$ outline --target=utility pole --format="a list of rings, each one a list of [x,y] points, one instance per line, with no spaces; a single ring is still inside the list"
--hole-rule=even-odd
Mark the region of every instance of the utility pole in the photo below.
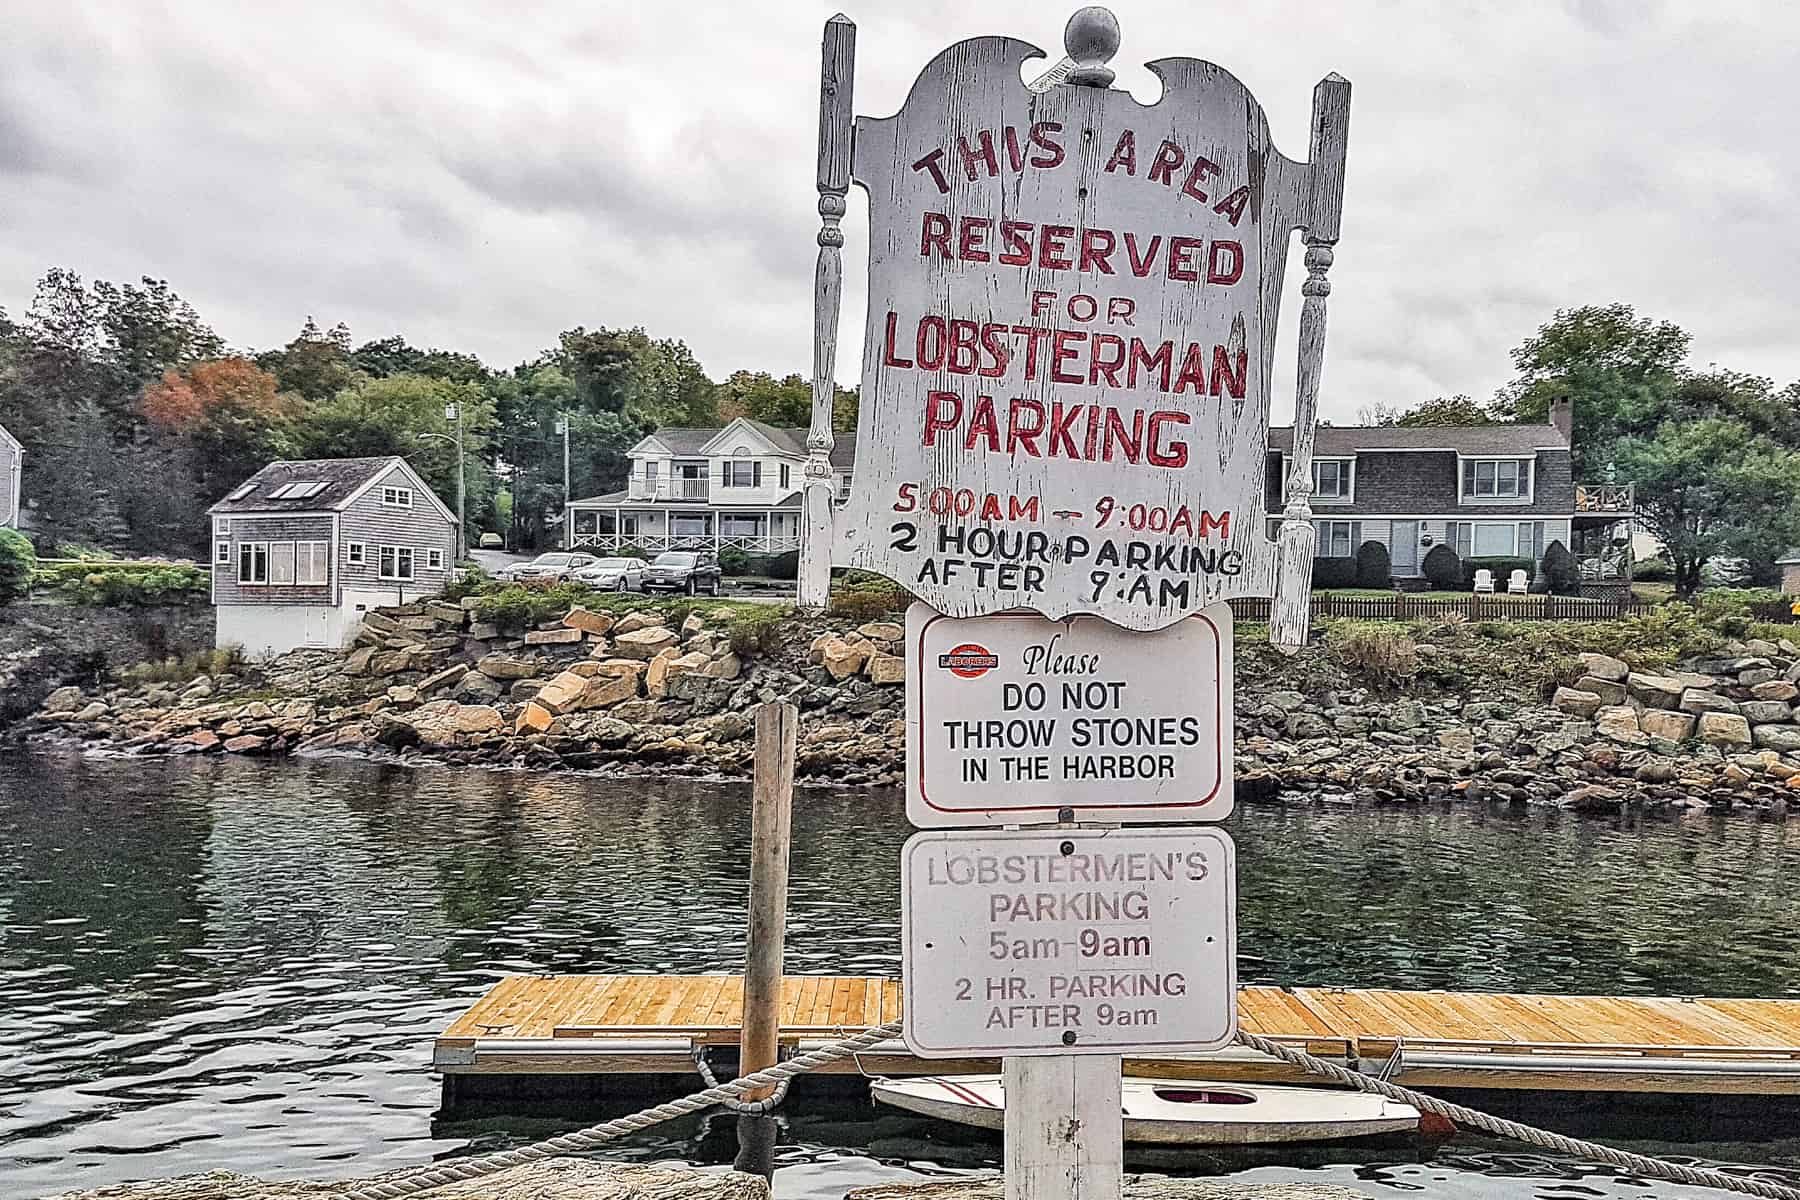
[[[568,416],[566,412],[559,417],[556,426],[556,432],[562,436],[563,470],[564,518],[564,549],[572,548],[572,530],[570,526],[572,520],[568,507],[572,499],[570,487],[570,433]]]
[[[457,456],[457,475],[456,498],[457,522],[456,554],[459,561],[467,557],[466,534],[466,479],[464,441],[464,424],[461,402],[446,405],[445,412],[446,419],[454,419],[456,426],[455,441]]]

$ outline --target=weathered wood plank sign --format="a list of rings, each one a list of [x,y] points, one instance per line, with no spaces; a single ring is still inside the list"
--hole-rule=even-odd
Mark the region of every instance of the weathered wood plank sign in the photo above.
[[[941,612],[961,618],[1025,607],[1052,618],[1093,613],[1128,629],[1154,630],[1235,596],[1299,595],[1311,586],[1310,453],[1323,341],[1325,274],[1339,229],[1349,84],[1332,76],[1315,89],[1311,161],[1293,161],[1274,147],[1261,105],[1229,71],[1189,58],[1150,62],[1165,91],[1152,106],[1109,86],[1117,26],[1077,15],[1066,82],[1027,88],[1020,67],[1042,51],[1010,37],[978,37],[951,45],[926,66],[897,115],[849,121],[849,22],[828,24],[820,144],[821,236],[813,454],[828,452],[845,169],[869,195],[869,281],[856,472],[848,504],[809,529],[806,603],[821,601],[826,568],[810,541],[830,526],[830,562],[888,574]],[[1265,489],[1272,361],[1288,243],[1303,228],[1309,249],[1292,483],[1278,543],[1271,534]],[[1284,605],[1279,641],[1304,640],[1306,605]]]

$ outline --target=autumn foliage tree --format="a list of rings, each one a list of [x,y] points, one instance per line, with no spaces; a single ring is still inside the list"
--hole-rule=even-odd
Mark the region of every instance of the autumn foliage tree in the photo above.
[[[161,379],[144,387],[140,403],[141,415],[166,448],[182,453],[199,504],[210,504],[285,450],[302,405],[298,397],[278,391],[275,377],[244,358],[231,357],[193,364],[183,369],[165,371]]]

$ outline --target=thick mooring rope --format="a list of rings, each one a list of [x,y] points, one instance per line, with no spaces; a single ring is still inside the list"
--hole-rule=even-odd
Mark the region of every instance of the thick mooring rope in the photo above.
[[[867,1050],[900,1034],[902,1022],[894,1021],[806,1053],[785,1062],[677,1100],[528,1146],[446,1163],[402,1179],[371,1183],[342,1195],[342,1200],[401,1200],[452,1183],[476,1179],[545,1158],[591,1151],[610,1141],[669,1120],[732,1101],[753,1090],[785,1085],[791,1078]],[[1768,1200],[1800,1200],[1800,1189],[1754,1177],[1674,1163],[1564,1136],[1455,1105],[1337,1065],[1260,1036],[1239,1031],[1238,1043],[1315,1075],[1366,1092],[1380,1095],[1449,1119],[1461,1126],[1509,1138],[1572,1157],[1606,1164],[1642,1177],[1751,1195]]]

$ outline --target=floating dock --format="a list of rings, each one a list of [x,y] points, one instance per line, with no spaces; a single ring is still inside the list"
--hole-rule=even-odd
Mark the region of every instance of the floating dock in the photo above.
[[[1333,1061],[1388,1075],[1408,1086],[1435,1090],[1504,1089],[1683,1095],[1800,1096],[1800,999],[1640,998],[1325,988],[1245,987],[1237,997],[1241,1027]],[[453,1022],[435,1041],[433,1060],[452,1096],[459,1081],[500,1083],[508,1077],[696,1076],[696,1052],[729,1062],[739,1041],[743,987],[740,975],[507,976]],[[806,1050],[900,1017],[900,981],[873,977],[789,976],[784,980],[780,1038],[787,1049]],[[1297,1083],[1308,1078],[1268,1056],[1236,1048],[1211,1054],[1127,1061],[1127,1074]],[[999,1070],[995,1059],[921,1060],[897,1039],[825,1072],[879,1075],[987,1073]]]

